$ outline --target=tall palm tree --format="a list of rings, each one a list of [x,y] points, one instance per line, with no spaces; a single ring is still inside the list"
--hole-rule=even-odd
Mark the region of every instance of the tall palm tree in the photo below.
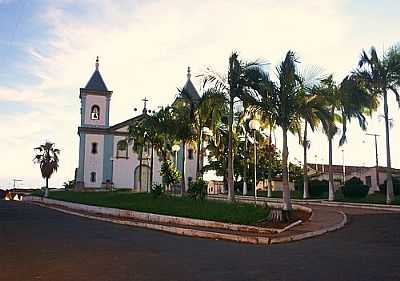
[[[301,126],[298,112],[302,90],[302,81],[297,68],[298,60],[294,52],[289,50],[286,55],[284,60],[276,67],[278,81],[269,87],[272,89],[271,102],[271,113],[276,119],[276,123],[282,130],[283,141],[282,154],[283,205],[283,209],[285,213],[285,218],[288,219],[292,208],[290,196],[288,173],[288,154],[287,135],[288,131],[300,135]]]
[[[329,200],[332,201],[335,199],[335,195],[333,173],[332,165],[333,155],[333,139],[339,130],[334,123],[341,123],[342,129],[341,137],[339,143],[340,146],[346,142],[347,138],[347,123],[353,118],[357,119],[362,130],[366,130],[367,123],[366,119],[366,115],[370,116],[377,106],[377,102],[373,95],[370,95],[360,83],[352,76],[345,77],[343,81],[338,85],[334,82],[332,75],[322,80],[320,86],[316,90],[320,95],[324,96],[328,104],[329,112],[328,126],[323,127],[328,138],[329,154]]]
[[[34,148],[36,154],[33,159],[34,163],[39,164],[42,176],[46,180],[45,193],[45,197],[48,197],[48,181],[52,174],[58,170],[59,164],[59,159],[60,149],[55,148],[55,144],[47,141],[38,147]]]
[[[303,198],[305,199],[309,198],[309,186],[307,156],[307,150],[309,149],[310,143],[308,139],[308,128],[309,126],[313,132],[321,122],[326,131],[329,125],[329,112],[326,101],[322,95],[318,95],[318,91],[312,92],[312,88],[308,90],[305,88],[302,95],[301,95],[299,111],[300,117],[304,120],[303,137],[302,143],[303,149],[303,176],[304,180],[303,193]]]
[[[254,62],[245,62],[240,60],[237,52],[233,52],[229,58],[229,63],[227,75],[222,75],[217,73],[210,69],[204,74],[204,85],[210,84],[219,92],[224,93],[229,104],[228,125],[228,175],[227,179],[228,189],[228,200],[233,201],[234,199],[234,178],[233,155],[233,139],[234,107],[235,101],[239,100],[244,93],[254,90],[252,88],[253,81],[252,80],[252,72],[260,72],[260,63],[256,61]]]
[[[394,197],[391,162],[390,145],[390,133],[388,101],[387,98],[389,92],[393,92],[400,106],[400,95],[399,91],[400,83],[400,45],[392,47],[383,54],[381,58],[379,57],[375,48],[371,47],[369,56],[365,51],[362,51],[361,57],[358,65],[358,69],[353,73],[368,91],[372,95],[378,98],[383,97],[384,107],[385,130],[386,140],[386,147],[387,169],[386,168],[387,179],[386,200],[387,204],[392,204]]]
[[[257,94],[255,98],[251,98],[251,94],[247,96],[253,105],[253,109],[259,112],[265,116],[270,120],[272,126],[275,124],[282,129],[283,138],[282,159],[283,202],[283,208],[285,215],[285,219],[289,218],[292,207],[290,197],[288,173],[288,156],[287,135],[288,131],[300,135],[301,126],[299,112],[300,102],[302,91],[302,79],[298,72],[297,67],[298,59],[293,51],[288,51],[283,61],[276,67],[277,77],[277,81],[272,81],[266,73],[260,75],[256,87]]]

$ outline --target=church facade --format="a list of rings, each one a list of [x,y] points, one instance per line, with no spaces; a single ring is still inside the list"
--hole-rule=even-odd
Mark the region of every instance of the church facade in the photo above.
[[[85,87],[80,89],[81,111],[81,122],[78,128],[79,142],[79,161],[75,179],[78,188],[108,188],[112,186],[116,188],[128,188],[140,192],[148,192],[150,188],[151,147],[145,147],[141,159],[139,154],[132,150],[133,144],[120,145],[122,141],[126,143],[129,125],[146,117],[148,113],[145,105],[142,113],[121,123],[110,125],[109,121],[112,96],[113,92],[108,89],[99,71],[99,63],[97,58],[95,70]],[[184,152],[186,157],[185,178],[187,189],[189,182],[195,179],[197,154],[194,147],[188,145],[186,151],[180,150],[176,161],[179,170],[182,171],[182,158]],[[156,155],[153,160],[153,183],[161,183],[162,179],[160,175],[161,161]],[[188,71],[187,80],[184,87],[194,99],[201,98],[190,79],[190,71]],[[154,155],[158,154],[153,150]]]

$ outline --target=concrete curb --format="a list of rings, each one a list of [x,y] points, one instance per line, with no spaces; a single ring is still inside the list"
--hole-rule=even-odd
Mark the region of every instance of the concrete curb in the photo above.
[[[200,227],[222,229],[233,231],[249,232],[263,234],[278,233],[282,232],[283,229],[267,227],[261,227],[246,225],[235,224],[206,220],[188,218],[157,214],[113,208],[94,206],[46,198],[33,196],[25,196],[23,201],[37,202],[43,204],[47,204],[64,207],[72,210],[81,211],[97,214],[107,215],[115,217],[121,217],[121,218],[138,220],[156,224],[171,224],[195,227]],[[306,208],[310,210],[312,208]]]
[[[65,213],[82,217],[120,224],[133,226],[151,229],[179,235],[218,240],[224,240],[252,244],[267,245],[287,242],[305,239],[305,238],[309,238],[342,228],[348,220],[346,216],[343,212],[339,212],[343,215],[343,220],[338,224],[321,230],[300,234],[281,237],[273,237],[257,236],[241,235],[217,232],[173,226],[163,225],[155,223],[127,220],[127,217],[120,217],[125,219],[121,219],[109,217],[102,217],[97,215],[110,215],[109,211],[107,214],[98,212],[93,212],[93,208],[97,206],[91,206],[43,198],[24,197],[24,201]],[[63,209],[62,207],[49,206],[50,202],[48,201],[56,201],[65,205],[69,205],[74,204],[84,206],[84,209],[70,210]],[[80,211],[88,212],[93,214],[87,214],[79,212]],[[292,224],[294,226],[298,224],[297,222]],[[111,208],[101,208],[104,209],[113,209]]]
[[[336,211],[339,213],[343,216],[342,221],[339,223],[335,225],[326,228],[311,232],[303,233],[304,234],[292,235],[287,237],[283,237],[271,238],[270,244],[271,242],[271,244],[287,242],[295,241],[322,235],[326,233],[334,231],[340,229],[344,227],[348,221],[347,215],[344,212],[340,211]]]
[[[396,205],[371,204],[363,203],[357,203],[341,202],[337,201],[333,202],[317,199],[310,199],[306,200],[298,199],[291,199],[292,202],[311,206],[313,205],[318,206],[335,207],[354,208],[372,210],[378,210],[387,211],[400,212],[400,206]],[[260,202],[272,203],[276,203],[281,204],[282,200],[283,199],[275,198],[258,197],[257,203]],[[240,200],[250,201],[254,201],[253,197],[249,196],[237,195],[236,197]],[[219,198],[224,198],[227,196],[216,195],[212,195],[211,200],[212,197]]]

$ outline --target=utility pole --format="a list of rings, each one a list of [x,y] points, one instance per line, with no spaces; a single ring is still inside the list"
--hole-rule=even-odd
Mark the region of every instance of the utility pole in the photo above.
[[[375,137],[374,138],[375,144],[375,150],[376,166],[376,178],[377,188],[379,188],[379,173],[378,168],[379,164],[378,159],[378,150],[377,141],[377,137],[381,135],[376,134],[366,133],[366,135],[371,136]]]
[[[16,182],[21,182],[24,180],[18,179],[12,179],[13,182],[13,186],[14,190],[16,186]]]

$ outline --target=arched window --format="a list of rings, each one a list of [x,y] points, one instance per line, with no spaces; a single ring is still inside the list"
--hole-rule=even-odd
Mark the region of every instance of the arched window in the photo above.
[[[96,182],[96,172],[91,172],[90,175],[90,180],[92,183]]]
[[[128,145],[126,140],[119,140],[117,144],[117,153],[116,157],[119,158],[128,158]]]
[[[91,119],[94,120],[99,120],[100,116],[100,109],[98,105],[93,105],[91,109]]]

